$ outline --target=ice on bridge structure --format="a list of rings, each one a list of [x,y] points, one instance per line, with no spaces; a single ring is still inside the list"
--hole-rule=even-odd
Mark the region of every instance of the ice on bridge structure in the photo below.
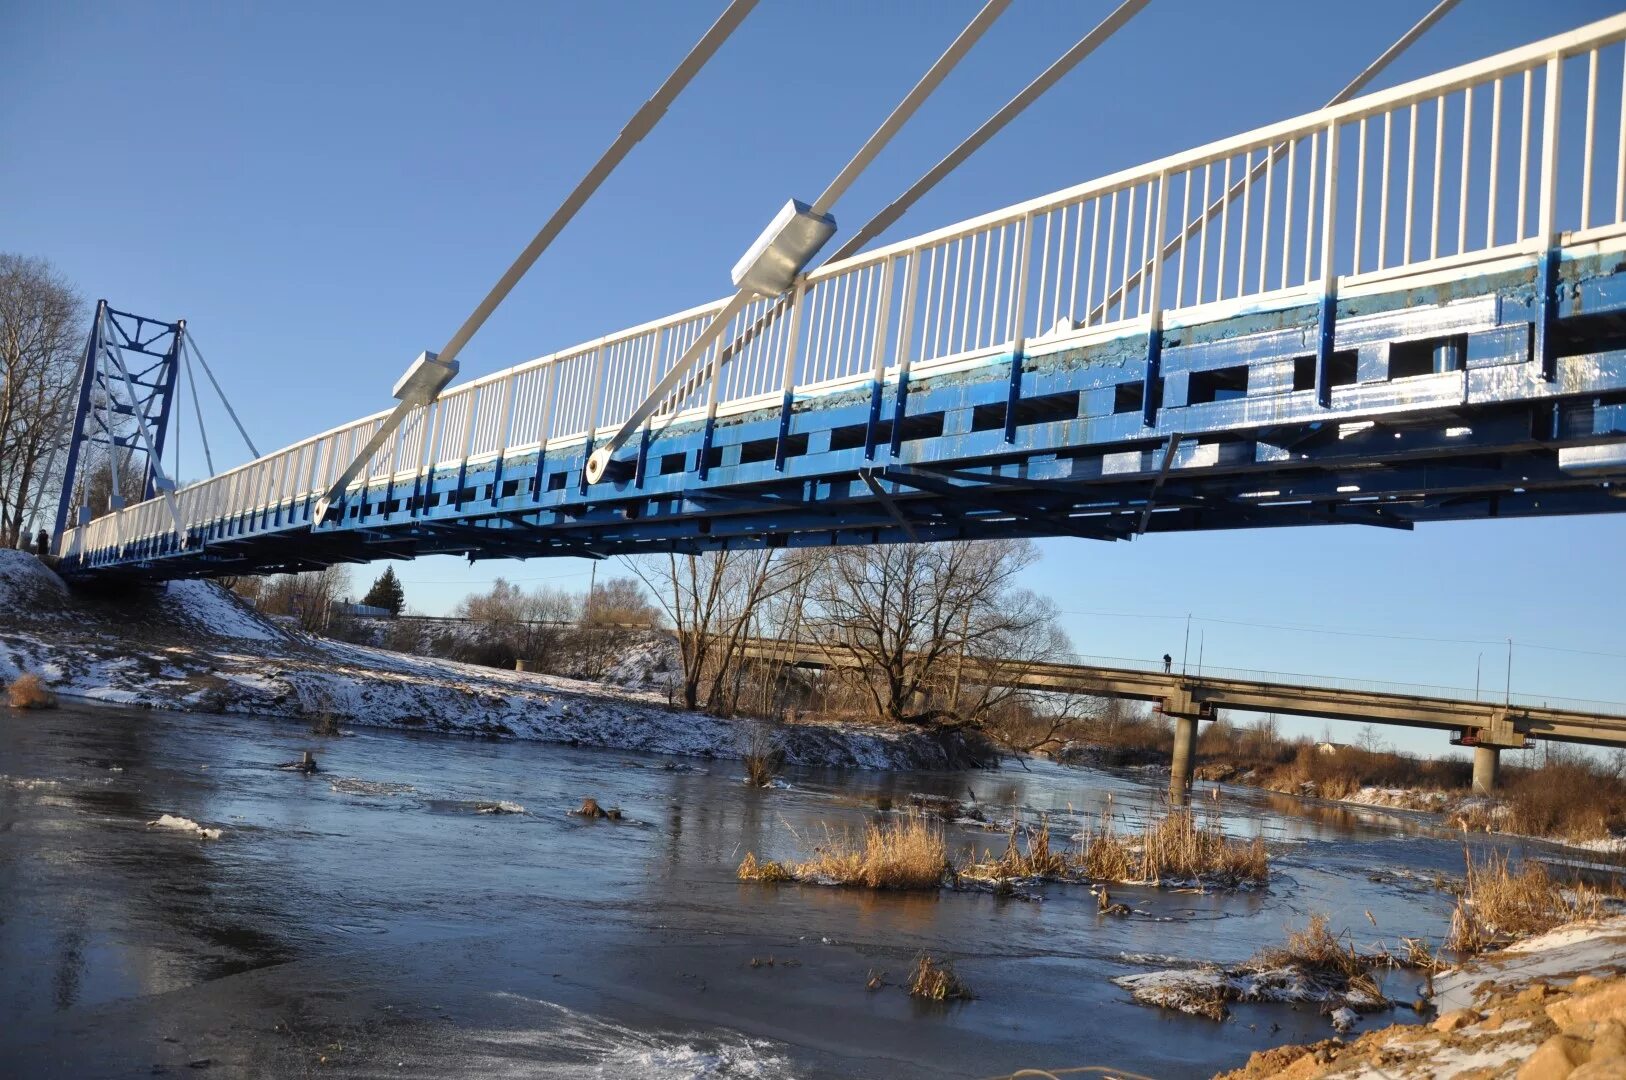
[[[642,324],[452,388],[412,410],[323,517],[317,504],[387,415],[368,416],[211,478],[62,531],[56,542],[65,574],[164,578],[284,572],[350,561],[458,552],[473,559],[1040,536],[1122,540],[1150,532],[1343,523],[1404,529],[1432,522],[1626,510],[1626,15],[827,264],[748,306],[619,451],[598,484],[584,468],[724,304],[720,301]],[[1489,748],[1503,737],[1490,725],[1475,735]]]

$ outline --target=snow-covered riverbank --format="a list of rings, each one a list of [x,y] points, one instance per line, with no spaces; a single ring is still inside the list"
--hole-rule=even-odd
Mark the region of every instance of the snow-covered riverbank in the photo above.
[[[261,617],[213,582],[181,581],[95,593],[71,591],[37,559],[22,552],[0,550],[0,683],[33,671],[58,694],[119,705],[186,711],[247,713],[307,723],[326,716],[347,724],[555,742],[705,757],[739,757],[750,725],[671,708],[664,694],[542,675],[507,671],[322,639],[294,631]],[[877,769],[949,767],[950,751],[931,734],[855,724],[792,724],[773,727],[788,763]]]

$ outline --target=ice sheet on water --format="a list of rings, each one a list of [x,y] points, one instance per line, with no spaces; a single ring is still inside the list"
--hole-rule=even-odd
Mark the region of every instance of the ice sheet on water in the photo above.
[[[489,1077],[599,1077],[635,1080],[788,1080],[794,1072],[775,1044],[726,1030],[708,1033],[642,1031],[558,1005],[507,993],[494,994],[504,1013],[515,1011],[515,1027],[470,1032],[440,1049],[457,1056],[459,1072]]]

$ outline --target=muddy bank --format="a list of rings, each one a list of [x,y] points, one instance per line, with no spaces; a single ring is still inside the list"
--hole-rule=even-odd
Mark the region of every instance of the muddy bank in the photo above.
[[[113,705],[180,711],[251,714],[309,724],[317,721],[716,758],[739,758],[754,724],[673,709],[662,693],[534,674],[513,672],[313,637],[263,618],[213,582],[190,581],[71,590],[39,561],[22,552],[0,550],[0,683],[34,672],[57,694]],[[770,726],[789,764],[874,769],[958,768],[980,759],[958,737],[856,724],[807,723]]]

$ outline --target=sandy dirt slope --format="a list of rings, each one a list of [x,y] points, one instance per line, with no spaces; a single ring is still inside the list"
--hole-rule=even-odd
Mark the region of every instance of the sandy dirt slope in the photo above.
[[[1437,1018],[1425,1025],[1394,1025],[1369,1032],[1350,1043],[1335,1039],[1308,1046],[1287,1046],[1254,1053],[1245,1067],[1223,1075],[1225,1080],[1348,1078],[1410,1077],[1465,1078],[1518,1077],[1522,1080],[1588,1080],[1626,1076],[1626,916],[1596,922],[1571,924],[1436,976]]]

